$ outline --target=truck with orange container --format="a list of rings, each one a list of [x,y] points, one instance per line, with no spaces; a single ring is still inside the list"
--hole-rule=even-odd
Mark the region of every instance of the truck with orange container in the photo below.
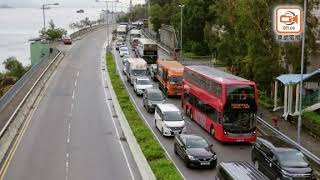
[[[180,96],[181,94],[182,86],[182,82],[184,67],[183,65],[176,61],[162,60],[158,60],[157,63],[158,67],[158,71],[156,77],[158,79],[159,83],[159,88],[168,96]]]

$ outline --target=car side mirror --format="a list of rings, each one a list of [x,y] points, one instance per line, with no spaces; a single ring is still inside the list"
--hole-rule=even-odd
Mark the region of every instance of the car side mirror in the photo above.
[[[213,144],[211,144],[207,147],[212,148],[213,146]]]

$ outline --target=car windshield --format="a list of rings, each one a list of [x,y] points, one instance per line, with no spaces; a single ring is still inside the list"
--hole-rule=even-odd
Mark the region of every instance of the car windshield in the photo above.
[[[151,80],[143,79],[145,80],[137,80],[137,84],[140,85],[152,85],[152,84]]]
[[[170,84],[177,85],[181,85],[182,83],[182,77],[172,76],[168,78],[168,79],[170,83]]]
[[[205,142],[207,141],[201,138],[192,138],[188,139],[187,137],[186,142],[186,147],[189,148],[205,148],[209,146],[207,142]]]
[[[132,70],[132,74],[135,76],[145,76],[146,74],[146,70]]]
[[[148,99],[150,99],[152,101],[160,101],[164,100],[165,97],[163,95],[160,91],[158,92],[152,92],[148,94]]]
[[[231,132],[239,133],[250,132],[256,125],[256,118],[255,113],[251,113],[235,111],[231,111],[233,112],[229,112],[225,113],[223,120],[223,127],[227,130]]]
[[[282,166],[289,167],[308,167],[309,163],[306,160],[303,154],[300,152],[296,150],[291,150],[293,151],[282,151],[277,153],[278,158],[279,162]]]
[[[164,120],[167,121],[181,121],[183,120],[181,112],[177,111],[168,111],[164,113]]]

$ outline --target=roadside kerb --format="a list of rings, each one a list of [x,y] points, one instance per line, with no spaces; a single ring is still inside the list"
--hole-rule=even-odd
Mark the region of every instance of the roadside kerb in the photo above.
[[[155,180],[156,178],[154,174],[139,145],[136,139],[124,114],[121,108],[114,90],[111,81],[108,71],[106,69],[106,59],[107,58],[103,57],[103,63],[102,68],[106,70],[104,70],[104,74],[106,78],[107,86],[108,88],[113,102],[114,108],[118,117],[121,127],[126,138],[131,152],[139,170],[141,175],[142,179],[147,180]]]
[[[64,55],[63,53],[59,52],[56,56],[42,73],[35,82],[13,113],[10,118],[0,132],[0,162],[2,162],[10,147],[17,134],[19,134],[18,132],[21,126],[29,115],[36,101],[40,96],[41,93],[45,86],[47,81],[48,81],[58,65],[62,59],[63,59]]]

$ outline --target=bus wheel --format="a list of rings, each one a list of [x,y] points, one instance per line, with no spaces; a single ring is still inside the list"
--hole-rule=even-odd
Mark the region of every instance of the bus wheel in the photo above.
[[[213,126],[211,126],[210,131],[211,136],[215,137],[213,136],[215,136],[215,131]]]

